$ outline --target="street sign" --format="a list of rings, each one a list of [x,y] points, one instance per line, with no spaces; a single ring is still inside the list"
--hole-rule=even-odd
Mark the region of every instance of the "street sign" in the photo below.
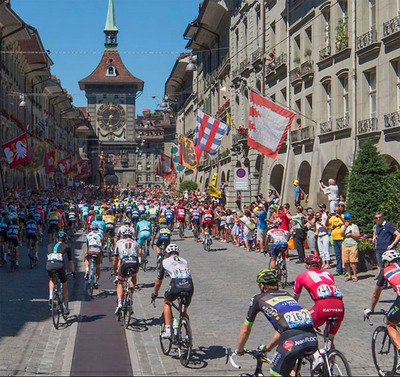
[[[244,191],[249,190],[248,168],[243,168],[239,167],[241,168],[235,168],[234,175],[234,189],[237,190],[242,190]]]

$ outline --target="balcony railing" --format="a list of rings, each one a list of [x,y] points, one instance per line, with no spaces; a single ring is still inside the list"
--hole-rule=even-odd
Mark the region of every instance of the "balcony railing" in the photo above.
[[[241,132],[237,132],[237,133],[233,135],[232,142],[233,145],[238,143],[241,142],[247,141],[248,136],[247,132],[247,128],[245,131]]]
[[[371,30],[364,34],[358,37],[357,36],[356,49],[357,51],[369,46],[376,42],[377,42],[377,32],[375,28],[372,28]]]
[[[379,130],[378,129],[378,124],[376,116],[371,118],[359,121],[358,123],[357,132],[358,135],[363,134]]]
[[[260,47],[258,48],[252,53],[251,58],[252,63],[253,63],[262,57],[262,48]]]
[[[310,60],[301,64],[301,74],[302,76],[313,73],[314,71],[314,62]]]
[[[383,23],[383,37],[386,37],[391,35],[399,31],[400,31],[400,15],[396,17],[387,22]]]
[[[320,123],[320,134],[325,134],[331,132],[332,132],[332,121],[325,121],[327,122]]]
[[[327,58],[331,56],[331,46],[330,45],[326,46],[323,50],[322,48],[319,52],[319,56],[320,60],[326,59]]]
[[[337,131],[349,128],[349,119],[347,115],[346,116],[336,119],[336,129]]]
[[[298,67],[290,71],[289,76],[290,83],[294,82],[293,81],[301,79],[301,71],[300,67]]]
[[[399,111],[397,112],[389,113],[384,115],[384,124],[386,128],[400,127],[400,113]]]
[[[234,78],[239,76],[240,74],[239,68],[236,68],[232,70],[232,77]]]
[[[249,64],[249,59],[246,57],[240,64],[239,68],[240,72],[242,72],[247,69],[247,68]]]
[[[291,131],[291,139],[292,143],[299,143],[307,140],[311,140],[314,139],[314,126],[307,126],[307,127],[297,130]]]
[[[266,65],[266,76],[267,76],[273,72],[277,71],[280,67],[287,63],[287,57],[286,53],[282,53],[272,62],[270,64]]]
[[[342,40],[339,42],[338,40],[336,43],[336,53],[338,53],[346,49],[349,45],[348,38]]]

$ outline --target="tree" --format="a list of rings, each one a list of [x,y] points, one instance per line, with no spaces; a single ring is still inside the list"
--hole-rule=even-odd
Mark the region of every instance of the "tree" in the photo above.
[[[348,191],[347,210],[352,214],[353,220],[359,227],[361,234],[367,233],[371,235],[373,230],[374,222],[373,218],[375,213],[385,201],[390,191],[391,178],[387,175],[388,167],[383,157],[379,152],[374,144],[370,142],[362,144],[355,159],[349,175],[348,184]]]
[[[198,186],[196,182],[191,180],[187,180],[180,183],[179,190],[180,191],[182,192],[186,190],[190,191],[194,191],[196,190]]]
[[[380,204],[379,210],[383,213],[386,220],[391,224],[397,228],[395,229],[400,229],[400,176],[400,170],[397,168],[394,172],[390,174],[388,178],[389,180],[390,189],[383,203]]]

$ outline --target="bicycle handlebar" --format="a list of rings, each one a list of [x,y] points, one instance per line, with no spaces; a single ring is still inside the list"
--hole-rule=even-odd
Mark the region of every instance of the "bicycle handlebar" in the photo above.
[[[232,366],[236,369],[241,369],[241,365],[236,364],[235,359],[236,355],[237,357],[237,352],[235,351],[230,355],[229,360]]]
[[[244,354],[249,354],[252,356],[256,359],[266,363],[272,365],[272,361],[267,358],[265,354],[267,352],[258,350],[260,349],[250,350],[244,349]],[[235,361],[236,356],[238,356],[238,355],[237,351],[235,351],[230,355],[229,359],[232,366],[236,369],[241,369],[241,365],[237,364]]]
[[[364,323],[367,319],[367,321],[370,326],[372,326],[374,325],[371,321],[369,317],[373,315],[386,315],[387,313],[387,311],[383,309],[379,310],[381,311],[377,311],[369,313],[368,316],[365,316],[364,314]]]

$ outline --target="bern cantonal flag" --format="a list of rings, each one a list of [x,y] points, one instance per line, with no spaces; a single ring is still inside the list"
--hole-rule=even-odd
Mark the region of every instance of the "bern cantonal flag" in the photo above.
[[[194,171],[197,168],[198,164],[198,160],[196,155],[196,151],[192,140],[186,137],[182,136],[181,136],[180,140],[179,159],[179,163],[185,167]]]
[[[11,169],[21,164],[25,163],[29,161],[27,132],[18,137],[2,145],[7,161]]]
[[[273,159],[275,159],[286,137],[288,131],[293,121],[295,114],[257,94],[251,91],[250,98],[248,136],[248,146]]]
[[[217,120],[206,114],[200,110],[198,110],[196,126],[194,144],[196,146],[201,150],[207,152],[212,155],[216,155],[220,147],[223,136],[227,133],[228,129],[228,125]]]
[[[45,159],[46,155],[47,143],[43,142],[35,146],[30,163],[31,170],[34,172],[41,170],[45,165]]]
[[[66,175],[70,173],[72,169],[72,157],[70,156],[67,157],[58,162],[58,165],[61,171],[64,175]]]
[[[57,150],[55,149],[52,150],[46,153],[45,160],[45,173],[48,174],[55,171],[56,162],[57,158]]]
[[[167,180],[171,180],[174,174],[175,170],[175,168],[171,157],[163,153],[160,153],[160,155],[157,166],[156,173],[156,174],[161,176],[165,179]]]

